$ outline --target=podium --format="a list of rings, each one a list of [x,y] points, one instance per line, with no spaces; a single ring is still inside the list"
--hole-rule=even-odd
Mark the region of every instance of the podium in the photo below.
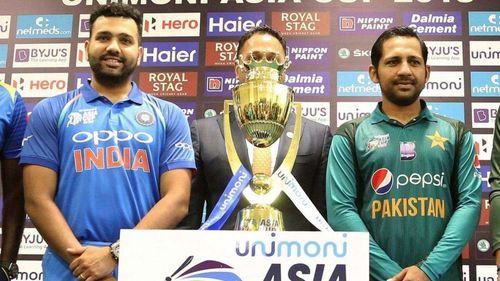
[[[179,230],[122,230],[119,269],[119,281],[152,281],[197,280],[252,281],[307,280],[313,281],[332,280],[345,281],[350,280],[369,281],[369,233],[355,232],[310,232],[294,231],[272,232],[221,231]]]

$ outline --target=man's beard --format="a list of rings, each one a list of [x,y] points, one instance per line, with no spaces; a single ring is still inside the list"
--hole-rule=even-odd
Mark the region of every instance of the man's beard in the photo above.
[[[412,91],[398,93],[397,89],[394,88],[398,86],[395,84],[403,81],[407,82],[412,81],[415,86],[416,80],[401,79],[402,81],[397,81],[393,84],[387,89],[382,89],[382,95],[388,100],[392,103],[399,106],[408,106],[412,104],[418,100],[421,92],[422,92],[423,88],[416,88]]]
[[[134,71],[136,67],[137,63],[136,61],[128,61],[125,57],[120,57],[123,67],[120,73],[113,73],[104,70],[104,67],[101,62],[102,62],[101,58],[103,58],[109,54],[105,54],[98,58],[93,56],[89,56],[89,63],[91,68],[93,72],[93,77],[98,83],[107,87],[112,87],[128,83],[130,77]]]

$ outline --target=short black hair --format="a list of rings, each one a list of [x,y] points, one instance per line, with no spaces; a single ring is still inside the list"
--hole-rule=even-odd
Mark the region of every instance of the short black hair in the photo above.
[[[142,35],[142,26],[143,18],[141,12],[135,8],[129,5],[118,3],[109,3],[111,4],[104,5],[99,7],[91,13],[90,18],[90,36],[92,35],[93,25],[97,19],[101,16],[108,17],[117,17],[130,18],[134,20],[137,26],[138,30],[139,38],[139,42]]]
[[[286,42],[281,33],[267,25],[260,25],[262,26],[257,26],[251,29],[244,34],[239,40],[237,50],[237,58],[241,54],[241,50],[243,46],[246,42],[248,40],[255,34],[268,34],[276,38],[280,43],[284,50],[285,54],[287,53],[287,49]]]
[[[425,43],[412,28],[405,26],[397,26],[389,29],[383,32],[377,39],[372,47],[371,52],[371,61],[372,65],[378,68],[379,62],[382,56],[383,44],[388,40],[395,37],[410,37],[415,38],[419,41],[423,58],[426,65],[427,63],[428,51],[427,47]]]

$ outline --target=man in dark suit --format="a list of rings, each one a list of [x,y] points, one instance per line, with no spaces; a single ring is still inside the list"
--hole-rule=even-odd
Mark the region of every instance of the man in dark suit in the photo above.
[[[193,179],[192,184],[190,203],[188,216],[179,224],[177,228],[197,229],[201,225],[204,206],[206,201],[206,216],[210,214],[233,175],[228,160],[224,142],[224,134],[223,115],[194,121],[191,125],[191,133],[197,168],[197,172]],[[327,160],[331,139],[330,127],[302,118],[302,127],[299,148],[293,168],[291,172],[322,215],[326,218],[325,189],[325,179]],[[246,57],[251,53],[275,54],[278,61],[285,59],[286,44],[280,33],[267,26],[260,26],[248,31],[240,40],[236,55]],[[316,230],[282,191],[271,205],[283,212],[283,217],[286,230]],[[278,168],[281,164],[290,147],[296,116],[292,113],[281,137],[271,147],[274,170]],[[249,154],[252,149],[250,144],[246,141],[233,112],[230,112],[230,118],[231,130],[233,139],[238,156],[244,166],[249,170],[251,166]],[[240,201],[221,229],[234,229],[237,212],[251,204],[245,196],[241,196]],[[239,82],[245,82],[246,78],[238,64],[235,69]]]

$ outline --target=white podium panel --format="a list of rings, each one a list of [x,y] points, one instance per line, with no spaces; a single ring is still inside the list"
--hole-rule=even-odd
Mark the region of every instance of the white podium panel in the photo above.
[[[297,232],[293,231],[277,232],[213,231],[185,230],[121,230],[121,237],[119,275],[119,281],[170,281],[177,280],[206,281],[210,280],[237,281],[267,281],[292,280],[315,281],[329,280],[348,281],[369,281],[369,239],[367,233],[349,232]]]

